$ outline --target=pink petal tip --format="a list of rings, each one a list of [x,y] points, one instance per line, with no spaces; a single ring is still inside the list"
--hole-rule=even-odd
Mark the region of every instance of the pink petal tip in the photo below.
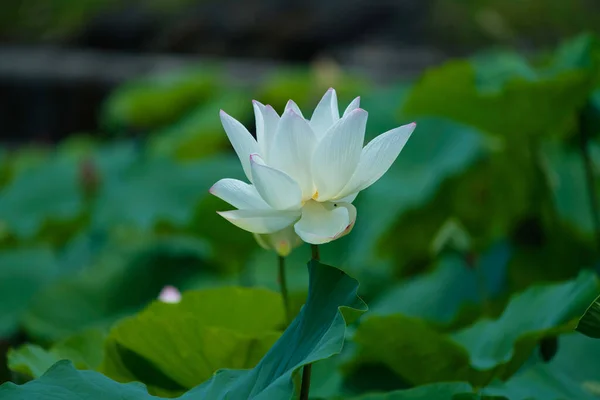
[[[293,116],[299,117],[299,116],[294,109],[290,108],[289,108],[285,110],[285,112]]]

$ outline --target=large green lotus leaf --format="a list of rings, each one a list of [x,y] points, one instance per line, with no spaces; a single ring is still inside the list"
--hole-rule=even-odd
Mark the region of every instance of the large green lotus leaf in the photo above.
[[[518,352],[528,353],[535,345],[539,339],[555,331],[572,329],[570,322],[582,313],[598,291],[598,281],[596,276],[590,269],[581,272],[577,278],[563,283],[533,286],[523,292],[512,297],[508,305],[498,320],[480,320],[474,325],[452,335],[453,339],[469,350],[471,365],[478,370],[490,369],[499,364],[505,364],[514,359],[518,362],[521,356]],[[516,370],[514,365],[509,365],[503,376],[506,376]],[[489,342],[495,342],[495,347],[489,346]],[[486,337],[486,343],[480,339]]]
[[[584,314],[580,319],[576,328],[577,331],[591,338],[600,339],[600,295],[591,303],[587,309]]]
[[[91,400],[101,400],[113,398],[132,400],[147,400],[158,399],[158,397],[149,395],[145,387],[138,383],[122,384],[114,381],[95,371],[80,371],[74,368],[71,362],[67,360],[62,360],[53,365],[42,377],[20,386],[10,383],[6,383],[0,386],[0,393],[3,399],[12,400],[30,399],[49,400],[53,399],[70,400],[80,400],[84,398]]]
[[[18,175],[0,191],[0,221],[7,226],[8,230],[19,238],[33,238],[47,222],[67,222],[75,219],[83,210],[82,198],[78,184],[77,165],[73,160],[55,156],[47,159],[44,163],[28,168]]]
[[[252,105],[244,92],[227,91],[217,98],[199,106],[193,110],[182,119],[156,132],[149,138],[148,149],[151,154],[157,156],[166,156],[182,160],[194,160],[204,156],[212,154],[222,149],[230,149],[231,146],[219,119],[219,110],[222,109],[243,123],[251,119],[247,118],[252,114]]]
[[[427,385],[406,390],[401,390],[384,393],[369,394],[348,398],[350,400],[449,400],[470,399],[475,400],[487,398],[479,395],[473,392],[473,388],[468,383],[454,382],[450,383],[439,383]]]
[[[104,356],[104,342],[107,335],[103,330],[92,329],[80,333],[54,344],[51,348],[47,349],[35,344],[27,344],[23,345],[18,348],[10,350],[7,355],[8,366],[10,370],[35,378],[42,376],[49,368],[57,362],[64,359],[70,360],[79,369],[96,369],[100,367]]]
[[[446,335],[437,331],[421,319],[397,314],[385,316],[375,316],[367,318],[360,324],[353,339],[358,346],[359,350],[357,357],[350,365],[355,370],[359,365],[384,364],[405,380],[412,384],[424,384],[442,381],[465,380],[469,379],[469,355],[466,349],[457,344]]]
[[[311,383],[311,397],[320,398],[350,397],[370,393],[380,393],[408,389],[413,386],[409,384],[388,367],[380,363],[376,364],[364,364],[355,369],[348,371],[345,364],[352,359],[356,352],[356,345],[351,341],[356,327],[352,326],[347,332],[345,345],[341,353],[328,359],[313,364]]]
[[[400,313],[412,317],[418,317],[433,322],[448,324],[454,320],[462,306],[469,304],[481,304],[500,294],[504,287],[506,279],[506,268],[511,252],[510,246],[505,241],[495,245],[481,257],[478,264],[474,266],[469,266],[462,257],[449,255],[442,257],[434,271],[410,279],[396,284],[371,302],[369,315],[389,315]]]
[[[420,206],[434,195],[442,182],[448,178],[459,174],[487,153],[488,143],[487,139],[474,129],[439,118],[424,118],[418,120],[418,126],[393,166],[378,182],[359,194],[356,201],[359,214],[352,234],[333,243],[329,248],[324,248],[324,257],[335,257],[345,269],[362,278],[366,274],[381,274],[379,281],[388,282],[386,262],[390,254],[382,255],[377,246],[400,217],[409,210]],[[366,291],[369,291],[370,282],[365,278]],[[431,240],[431,235],[427,240],[427,246]]]
[[[79,400],[84,396],[90,400],[113,398],[132,400],[157,400],[161,397],[152,396],[148,394],[145,387],[138,383],[121,384],[113,381],[101,374],[90,371],[79,371],[73,368],[69,361],[64,360],[57,363],[41,378],[20,386],[10,383],[0,386],[0,392],[5,400],[14,400],[26,398],[34,398],[42,400],[57,398],[64,400]],[[358,397],[352,397],[353,400],[419,400],[479,399],[482,397],[458,397],[459,394],[468,394],[472,389],[468,383],[442,383],[425,386],[403,391],[398,391],[382,394],[365,395]],[[178,398],[182,400],[205,399],[192,391]],[[270,398],[275,399],[290,399],[291,395]],[[259,394],[256,398],[266,398]]]
[[[190,222],[201,199],[207,197],[209,188],[220,178],[239,176],[241,169],[236,157],[218,157],[204,160],[196,163],[179,164],[169,159],[143,159],[122,173],[120,177],[106,182],[99,194],[93,214],[92,225],[96,227],[108,227],[129,224],[144,229],[151,229],[161,220],[177,226],[184,226]]]
[[[570,334],[558,337],[558,351],[554,358],[548,363],[543,362],[539,357],[530,364],[525,366],[507,382],[494,382],[484,389],[484,393],[492,395],[502,395],[512,400],[562,400],[566,399],[593,400],[597,399],[600,394],[600,380],[598,374],[600,366],[600,342],[577,334]]]
[[[294,393],[293,374],[308,363],[328,358],[340,352],[343,344],[346,327],[342,310],[349,308],[359,311],[366,311],[366,305],[357,295],[358,282],[335,268],[313,261],[309,265],[310,287],[308,300],[301,312],[256,367],[250,370],[221,370],[210,380],[180,397],[181,400],[189,400],[201,398],[220,399],[229,398],[280,399],[291,399]],[[15,400],[25,398],[47,399],[58,398],[65,400],[120,398],[131,400],[149,400],[158,398],[149,395],[145,387],[136,383],[124,384],[118,383],[96,372],[75,370],[69,361],[60,361],[40,378],[20,386],[9,382],[0,387],[0,397],[4,400]]]
[[[478,86],[482,85],[474,64],[467,61],[451,61],[439,67],[429,69],[414,86],[402,110],[403,115],[435,115],[445,117],[475,126],[485,131],[508,137],[520,138],[524,135],[544,135],[563,133],[574,125],[576,114],[585,103],[591,90],[592,78],[588,71],[577,69],[565,70],[553,76],[542,77],[534,81],[519,76],[504,82],[500,91],[481,91]]]
[[[123,85],[110,96],[103,107],[102,120],[103,125],[111,130],[132,129],[136,130],[157,128],[176,121],[188,112],[194,107],[210,98],[218,81],[214,69],[200,69],[147,77]]]
[[[246,369],[254,367],[280,335],[279,329],[284,325],[283,303],[279,294],[265,289],[254,288],[225,287],[185,292],[180,303],[176,304],[154,303],[141,313],[119,322],[111,331],[109,340],[114,341],[119,348],[134,352],[154,365],[164,374],[186,389],[192,388],[208,379],[219,369],[225,368]],[[110,377],[119,380],[107,368],[103,368],[103,372]],[[133,376],[140,376],[140,371],[128,368]],[[155,382],[143,382],[147,384],[155,384]]]
[[[356,363],[384,363],[410,383],[419,384],[457,380],[468,381],[477,386],[483,385],[495,376],[506,380],[526,361],[540,339],[573,329],[570,322],[583,311],[597,292],[598,284],[593,272],[585,271],[576,279],[564,283],[536,286],[513,296],[502,315],[497,320],[483,319],[468,327],[449,335],[441,333],[422,320],[400,314],[366,318],[357,329],[354,339],[360,349]]]
[[[63,278],[37,293],[23,318],[24,329],[30,336],[43,340],[56,341],[67,337],[85,328],[100,327],[107,327],[120,318],[137,312],[158,296],[164,285],[173,285],[180,288],[190,287],[191,280],[214,275],[214,266],[209,262],[204,242],[185,240],[177,237],[152,240],[142,245],[119,250],[113,249],[111,254],[94,265]]]
[[[35,294],[56,279],[60,272],[55,255],[48,248],[33,248],[27,249],[6,250],[0,253],[0,338],[7,338],[18,331],[22,318]]]

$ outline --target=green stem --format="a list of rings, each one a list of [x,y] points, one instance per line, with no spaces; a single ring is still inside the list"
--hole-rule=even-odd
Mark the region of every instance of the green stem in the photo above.
[[[285,257],[281,256],[278,256],[278,275],[280,290],[282,297],[284,308],[286,325],[289,325],[290,321],[290,311],[288,291],[286,278],[285,263]]]
[[[586,181],[588,197],[594,230],[597,247],[600,251],[600,212],[598,208],[598,199],[595,187],[595,181],[593,165],[589,150],[589,140],[584,113],[582,113],[580,117],[579,132],[579,143],[580,151],[584,166],[586,177]]]
[[[318,245],[311,245],[311,258],[314,260],[320,261],[320,253]]]
[[[303,368],[301,388],[300,395],[300,400],[309,400],[309,395],[311,376],[312,365],[307,363]],[[320,254],[319,250],[318,245],[311,245],[311,256],[312,260],[320,261]]]

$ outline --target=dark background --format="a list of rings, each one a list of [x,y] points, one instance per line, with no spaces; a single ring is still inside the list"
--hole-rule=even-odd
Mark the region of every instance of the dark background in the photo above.
[[[45,143],[54,142],[72,133],[98,130],[98,108],[110,90],[123,81],[151,72],[162,72],[215,59],[227,61],[233,78],[253,79],[252,71],[270,70],[280,64],[333,63],[365,74],[383,84],[397,78],[411,77],[449,57],[466,55],[487,47],[512,47],[526,53],[541,48],[554,47],[561,38],[600,26],[600,3],[592,0],[487,0],[483,1],[425,0],[349,0],[310,1],[252,0],[158,0],[140,1],[92,0],[18,0],[4,2],[0,7],[0,131],[4,142],[16,143],[33,141]]]

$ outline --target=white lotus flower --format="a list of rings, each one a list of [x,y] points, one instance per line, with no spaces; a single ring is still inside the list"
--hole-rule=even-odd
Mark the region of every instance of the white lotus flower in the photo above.
[[[240,160],[250,184],[234,179],[221,179],[210,189],[211,193],[238,209],[218,213],[235,225],[250,232],[261,234],[273,233],[292,225],[298,236],[307,243],[316,244],[327,243],[348,233],[354,225],[357,213],[352,203],[360,191],[375,183],[390,167],[399,154],[415,128],[414,123],[395,128],[376,137],[363,148],[368,113],[359,107],[359,97],[352,101],[340,119],[335,89],[329,89],[316,107],[310,120],[305,119],[297,105],[290,99],[281,118],[271,106],[253,101],[256,123],[256,140],[241,123],[221,110],[221,120],[230,141]]]

